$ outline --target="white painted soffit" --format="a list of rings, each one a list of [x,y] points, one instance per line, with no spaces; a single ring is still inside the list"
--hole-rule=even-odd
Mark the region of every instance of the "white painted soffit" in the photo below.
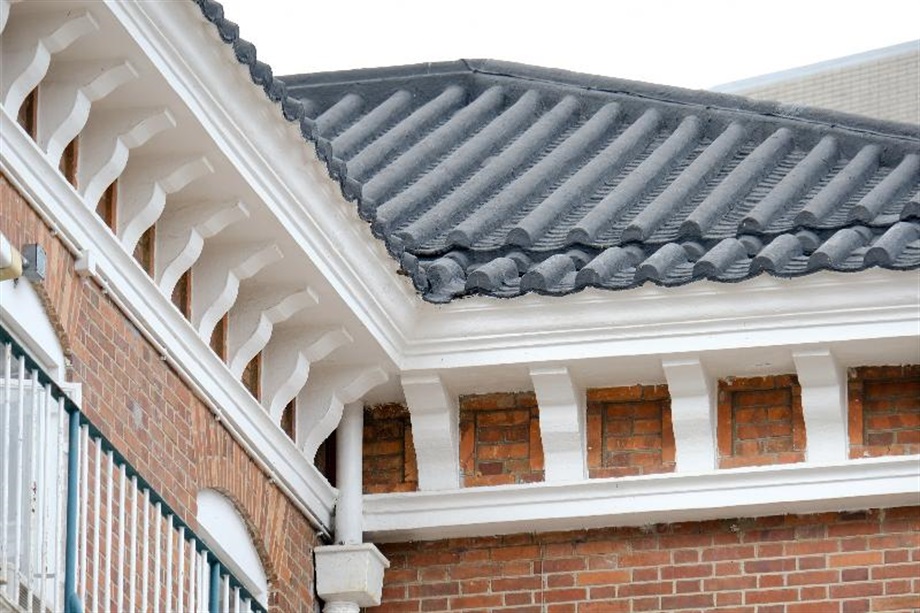
[[[917,336],[920,286],[907,281],[913,273],[874,270],[851,274],[822,272],[795,279],[780,279],[764,276],[735,285],[700,281],[678,288],[661,288],[651,285],[624,291],[589,290],[562,298],[531,295],[510,300],[470,298],[443,305],[426,304],[417,296],[408,279],[395,273],[398,265],[372,235],[299,132],[298,125],[284,121],[280,108],[266,97],[192,2],[184,3],[111,3],[112,12],[149,54],[153,62],[252,187],[400,369],[410,371],[514,363],[533,363],[605,356],[656,354],[862,339]]]
[[[364,495],[365,537],[372,542],[397,542],[532,532],[559,531],[760,516],[858,510],[916,504],[920,455],[850,461],[835,465],[813,467],[790,465],[737,469],[686,475],[674,474],[592,480],[560,485],[545,483],[512,486],[472,488],[449,491]]]

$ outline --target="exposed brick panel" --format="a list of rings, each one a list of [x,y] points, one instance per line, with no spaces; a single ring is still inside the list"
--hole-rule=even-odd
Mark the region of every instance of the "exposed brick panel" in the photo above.
[[[396,404],[365,407],[364,415],[363,460],[364,493],[401,492],[418,490],[418,473],[410,417],[407,407]]]
[[[0,176],[0,230],[15,246],[37,241],[47,252],[47,280],[37,288],[46,305],[49,318],[57,328],[70,362],[68,379],[82,384],[82,408],[89,418],[184,520],[196,528],[196,495],[199,490],[211,487],[231,498],[249,528],[271,585],[270,605],[284,611],[311,610],[314,597],[312,551],[318,540],[308,521],[280,491],[126,317],[98,285],[75,275],[73,257],[4,176]]]
[[[675,447],[668,390],[666,385],[650,386],[637,386],[593,389],[587,391],[587,437],[589,474],[591,478],[615,477],[673,472],[675,467]]]
[[[539,425],[539,412],[535,395],[531,392],[517,392],[464,396],[460,398],[460,463],[465,487],[483,486],[542,481],[544,477],[543,451]]]
[[[748,613],[772,612],[916,611],[920,598],[920,506],[855,513],[828,513],[592,530],[381,545],[392,565],[385,576],[381,613],[428,611],[528,611],[625,612],[723,609]]]
[[[791,375],[725,379],[719,381],[717,437],[721,468],[802,462],[805,458],[805,429],[801,403],[801,390],[795,376]]]
[[[920,454],[920,365],[876,366],[850,369],[848,379],[850,458],[886,455]]]

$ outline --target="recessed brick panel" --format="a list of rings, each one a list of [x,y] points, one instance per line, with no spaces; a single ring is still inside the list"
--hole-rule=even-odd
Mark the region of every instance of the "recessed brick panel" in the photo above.
[[[418,474],[412,432],[410,415],[406,407],[396,404],[365,407],[363,449],[364,456],[363,473],[365,493],[401,492],[418,490]]]
[[[718,414],[718,445],[721,468],[802,462],[805,458],[805,431],[801,403],[801,392],[796,377],[791,375],[727,379],[719,381]]]
[[[854,368],[849,371],[848,383],[850,458],[920,453],[920,365],[880,366]]]
[[[518,392],[464,396],[460,398],[460,462],[465,487],[496,485],[542,481],[544,477],[543,454],[539,423],[539,412],[535,396],[532,392]]]
[[[675,449],[668,390],[666,385],[652,386],[636,386],[596,389],[589,390],[587,394],[587,432],[589,477],[594,478],[616,477],[673,472],[675,467]]]

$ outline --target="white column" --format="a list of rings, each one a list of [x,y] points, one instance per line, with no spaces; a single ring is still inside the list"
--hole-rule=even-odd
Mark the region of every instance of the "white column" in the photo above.
[[[714,383],[698,358],[676,360],[663,360],[662,365],[668,384],[671,401],[671,409],[675,443],[676,472],[711,472],[716,466],[716,411]]]
[[[354,402],[345,406],[343,414],[336,435],[337,448],[336,453],[336,482],[339,492],[335,516],[335,541],[343,545],[361,543],[363,539],[363,510],[362,506],[363,484],[362,466],[363,462],[363,402]]]
[[[829,349],[823,348],[811,351],[795,352],[793,356],[801,389],[803,415],[806,429],[806,457],[808,463],[824,464],[846,461],[848,454],[848,434],[847,430],[848,414],[846,395],[846,377],[844,371],[837,362]]]
[[[545,481],[550,482],[565,482],[580,481],[587,478],[585,416],[585,392],[576,386],[567,368],[563,367],[532,367],[530,371],[539,407],[539,421],[545,461]]]
[[[386,559],[372,543],[363,543],[363,504],[362,477],[363,455],[363,402],[355,401],[345,404],[337,432],[337,484],[339,492],[335,516],[335,545],[314,548],[317,594],[326,602],[324,613],[359,613],[360,608],[380,605],[384,570],[390,565]]]

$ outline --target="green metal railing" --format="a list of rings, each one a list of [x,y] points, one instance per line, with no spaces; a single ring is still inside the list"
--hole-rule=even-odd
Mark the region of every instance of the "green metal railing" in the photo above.
[[[4,329],[0,328],[0,466],[0,570],[3,580],[0,591],[14,605],[30,610],[37,608],[76,613],[84,610],[225,611],[233,612],[266,611],[256,599],[63,391]],[[59,558],[62,539],[64,556]]]

